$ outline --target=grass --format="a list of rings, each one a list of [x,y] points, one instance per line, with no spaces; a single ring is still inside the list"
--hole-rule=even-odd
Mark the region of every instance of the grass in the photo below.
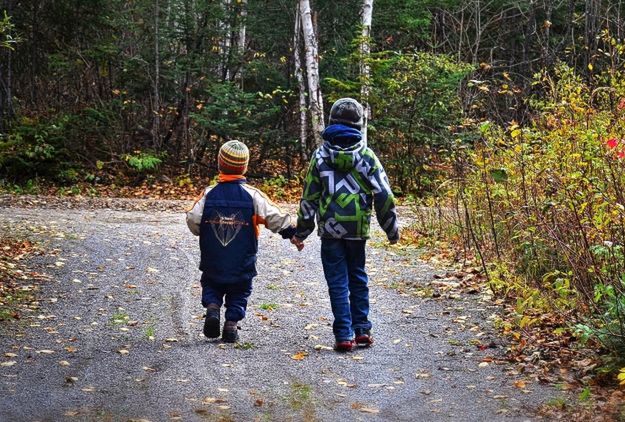
[[[248,350],[255,349],[256,347],[254,343],[248,342],[245,342],[241,343],[236,343],[234,347],[236,349],[244,350]]]
[[[259,308],[262,310],[269,311],[273,311],[278,309],[279,307],[279,305],[274,303],[263,303],[259,305]]]
[[[291,407],[295,410],[302,410],[306,407],[312,404],[312,388],[310,385],[297,382],[291,385],[291,390],[289,398],[289,403]]]
[[[145,330],[145,336],[150,340],[154,340],[155,336],[155,329],[153,325],[149,325]]]
[[[127,314],[122,311],[119,311],[110,316],[110,320],[111,324],[116,325],[126,324],[128,322],[129,318]]]

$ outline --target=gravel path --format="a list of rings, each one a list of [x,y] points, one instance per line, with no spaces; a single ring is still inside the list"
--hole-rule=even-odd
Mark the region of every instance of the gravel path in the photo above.
[[[479,294],[449,298],[420,298],[394,288],[399,282],[425,286],[437,272],[414,257],[414,252],[370,246],[368,256],[375,346],[345,355],[332,352],[331,311],[319,257],[319,240],[312,237],[301,254],[289,243],[265,230],[260,241],[259,272],[238,345],[228,345],[202,337],[203,311],[200,302],[197,240],[188,232],[181,213],[169,211],[120,211],[105,209],[40,208],[43,204],[5,204],[0,209],[0,224],[4,230],[27,233],[43,242],[49,253],[36,259],[35,265],[52,277],[38,291],[39,304],[23,320],[0,325],[0,388],[0,421],[127,421],[131,420],[338,421],[457,421],[538,420],[535,409],[558,393],[532,382],[520,389],[514,366],[484,362],[504,355],[506,345],[492,333],[492,321],[487,320],[496,308]],[[166,209],[179,209],[189,204],[168,204]],[[477,343],[491,345],[483,351]]]

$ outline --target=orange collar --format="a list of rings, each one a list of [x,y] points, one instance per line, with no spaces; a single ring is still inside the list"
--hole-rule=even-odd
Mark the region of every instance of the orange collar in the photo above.
[[[220,173],[218,177],[218,182],[220,183],[227,182],[231,182],[239,180],[245,180],[245,176],[243,175],[233,175]]]

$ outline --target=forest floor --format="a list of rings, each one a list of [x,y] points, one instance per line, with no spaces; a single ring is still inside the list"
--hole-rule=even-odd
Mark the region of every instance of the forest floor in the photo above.
[[[419,259],[417,249],[385,247],[379,231],[369,245],[368,258],[375,345],[346,354],[334,353],[329,300],[319,257],[319,240],[312,236],[302,252],[265,229],[260,240],[258,271],[246,319],[241,323],[240,342],[234,346],[202,336],[203,312],[200,301],[197,239],[187,231],[183,211],[191,202],[99,199],[81,202],[50,198],[0,196],[0,227],[2,232],[32,240],[45,252],[29,259],[29,266],[40,275],[35,283],[26,277],[23,287],[34,295],[19,307],[19,319],[0,321],[0,421],[66,420],[127,421],[207,420],[260,421],[368,420],[375,421],[450,421],[541,420],[538,407],[558,404],[567,399],[560,390],[538,382],[505,359],[506,341],[499,336],[492,323],[498,308],[486,292],[433,295],[418,294],[436,284],[453,283],[446,268],[434,268]]]

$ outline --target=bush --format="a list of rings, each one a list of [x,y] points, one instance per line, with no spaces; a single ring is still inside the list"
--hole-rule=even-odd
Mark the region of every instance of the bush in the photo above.
[[[546,73],[536,76],[535,84],[543,85],[548,95],[544,98],[534,98],[530,101],[535,114],[531,123],[523,127],[513,122],[508,127],[500,127],[486,123],[481,126],[481,138],[472,150],[457,151],[456,179],[460,181],[452,191],[466,216],[465,224],[472,242],[486,262],[499,262],[511,269],[512,277],[521,277],[526,285],[538,290],[552,310],[576,307],[585,324],[578,326],[578,332],[588,338],[593,338],[621,358],[625,358],[625,261],[623,251],[625,239],[625,73],[617,70],[605,75],[595,75],[596,86],[590,86],[565,65],[560,64],[552,75]]]

